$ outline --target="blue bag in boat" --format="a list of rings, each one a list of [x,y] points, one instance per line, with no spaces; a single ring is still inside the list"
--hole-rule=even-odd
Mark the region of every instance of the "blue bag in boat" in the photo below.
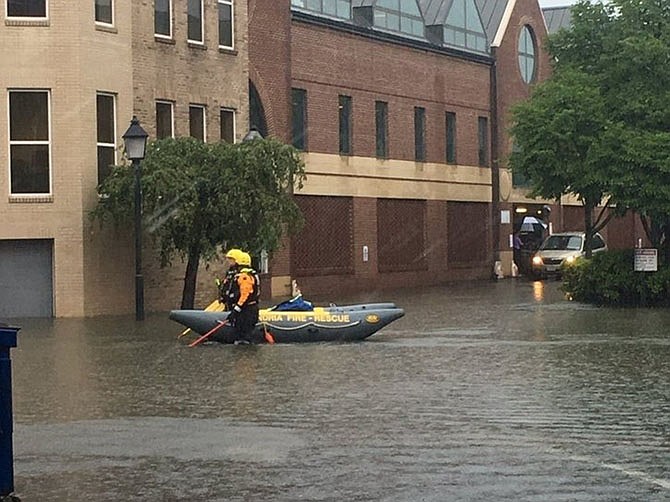
[[[276,311],[309,311],[313,310],[313,304],[310,302],[303,299],[301,294],[291,299],[278,304],[267,310]]]

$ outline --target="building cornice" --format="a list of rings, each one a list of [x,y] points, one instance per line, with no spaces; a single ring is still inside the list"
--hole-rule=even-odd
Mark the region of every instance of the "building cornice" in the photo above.
[[[490,56],[472,53],[448,47],[440,47],[430,43],[430,42],[397,35],[385,31],[377,30],[330,18],[323,16],[314,15],[301,11],[295,10],[291,10],[291,17],[292,21],[330,28],[339,31],[359,36],[376,41],[398,45],[414,49],[433,53],[481,64],[489,65],[493,64],[494,59]]]

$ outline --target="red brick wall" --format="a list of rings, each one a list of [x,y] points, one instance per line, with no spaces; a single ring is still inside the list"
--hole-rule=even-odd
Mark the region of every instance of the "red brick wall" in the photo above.
[[[542,13],[536,0],[517,0],[515,7],[500,45],[496,50],[496,64],[499,128],[498,133],[499,157],[506,166],[506,160],[511,151],[511,141],[509,133],[510,119],[509,109],[516,103],[529,97],[532,87],[522,80],[518,60],[518,42],[521,29],[526,25],[530,26],[535,36],[537,53],[535,82],[541,82],[547,79],[551,74],[550,60],[544,48],[547,35]]]
[[[573,231],[584,231],[584,206],[562,206],[563,218],[563,226],[562,231],[566,232]]]
[[[390,272],[428,270],[425,253],[425,227],[426,205],[424,200],[377,199],[378,259],[380,272]]]
[[[377,199],[373,198],[361,198],[353,198],[355,220],[354,218],[354,242],[353,254],[355,270],[356,275],[364,279],[362,280],[376,278],[378,267],[378,262],[377,257],[378,253],[377,218]],[[367,245],[368,253],[368,261],[363,261],[363,247]]]
[[[601,232],[607,244],[609,249],[627,249],[634,248],[636,244],[635,226],[636,214],[629,212],[622,217],[613,217],[608,223],[604,230]]]
[[[461,267],[466,266],[480,266],[489,264],[488,229],[489,223],[490,205],[484,203],[448,202],[448,258],[449,266]]]
[[[308,151],[338,153],[339,140],[338,117],[338,95],[343,94],[353,97],[353,155],[375,157],[375,144],[374,101],[388,101],[389,158],[414,160],[414,106],[426,108],[426,162],[445,162],[445,111],[457,113],[457,160],[459,164],[478,165],[477,121],[479,116],[489,117],[489,67],[485,64],[466,61],[442,55],[414,49],[295,20],[291,29],[292,86],[307,90],[308,114]]]
[[[265,112],[269,135],[286,141],[290,141],[290,63],[291,59],[290,48],[291,29],[290,12],[290,0],[249,0],[248,5],[249,29],[249,78],[254,84],[261,98]]]
[[[348,197],[307,196],[301,195],[295,198],[305,220],[305,226],[301,232],[294,236],[291,243],[292,255],[291,269],[294,274],[302,276],[319,276],[333,274],[353,274],[353,199]]]
[[[426,214],[426,228],[427,244],[424,252],[428,261],[428,266],[435,280],[439,282],[445,281],[450,277],[447,269],[448,263],[448,249],[449,243],[447,238],[448,234],[447,209],[448,203],[445,201],[427,201]]]
[[[486,64],[416,49],[330,28],[300,19],[291,20],[289,1],[250,0],[250,77],[261,95],[271,133],[285,139],[290,139],[290,88],[301,88],[307,91],[307,151],[338,154],[338,95],[352,96],[353,156],[375,157],[375,101],[386,101],[388,105],[388,142],[390,159],[414,160],[414,106],[426,108],[426,162],[445,162],[445,111],[455,112],[457,116],[457,164],[478,165],[478,116],[487,117],[491,126],[490,101],[490,67]],[[353,198],[353,242],[349,251],[353,259],[353,274],[317,275],[297,274],[294,266],[290,270],[306,293],[333,295],[370,289],[434,283],[455,279],[488,278],[491,271],[490,204],[425,201],[423,253],[426,261],[426,270],[379,272],[379,239],[377,198]],[[508,33],[498,51],[498,111],[503,122],[499,130],[500,151],[506,155],[508,139],[505,110],[513,103],[528,96],[530,87],[522,82],[518,68],[517,47],[519,28],[525,24],[532,25],[540,45],[545,33],[541,13],[536,3],[530,0],[520,0],[508,28]],[[297,250],[286,247],[273,257],[272,275],[287,272],[287,264],[301,262],[301,256],[289,256]],[[550,73],[546,55],[540,53],[538,76],[541,81]],[[368,261],[363,261],[363,245],[368,247]],[[463,241],[465,232],[471,236]]]

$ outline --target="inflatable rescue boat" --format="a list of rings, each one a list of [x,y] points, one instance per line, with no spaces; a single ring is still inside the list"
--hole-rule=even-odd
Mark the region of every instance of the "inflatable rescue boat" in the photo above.
[[[391,303],[372,303],[344,306],[314,307],[310,310],[297,311],[293,310],[283,311],[272,308],[259,310],[259,320],[253,338],[253,343],[295,343],[349,341],[363,340],[404,315],[404,310]],[[203,310],[172,310],[169,315],[170,319],[188,328],[201,336],[212,332],[206,341],[214,341],[222,343],[232,343],[236,341],[234,329],[226,323],[228,312],[215,312]]]

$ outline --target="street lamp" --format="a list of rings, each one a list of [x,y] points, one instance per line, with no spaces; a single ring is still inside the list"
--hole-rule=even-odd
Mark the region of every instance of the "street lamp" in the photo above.
[[[252,141],[258,139],[263,139],[263,137],[257,129],[253,126],[252,126],[249,131],[244,137],[241,142],[245,142]]]
[[[258,131],[256,127],[252,125],[246,135],[243,137],[242,142],[248,142],[263,138],[262,134]],[[265,262],[262,262],[261,261],[262,266],[261,269],[263,268],[263,263],[265,264],[265,270],[261,270],[262,273],[267,273],[267,252],[262,250],[261,255],[261,260],[263,260],[263,253],[265,253]]]
[[[146,132],[140,125],[139,121],[136,116],[133,116],[129,127],[122,137],[124,141],[126,154],[131,161],[134,169],[135,179],[135,199],[134,216],[135,238],[135,286],[136,308],[136,320],[140,321],[144,319],[144,293],[141,257],[142,251],[142,227],[141,223],[142,207],[141,176],[141,160],[145,157],[146,144],[148,136]]]

